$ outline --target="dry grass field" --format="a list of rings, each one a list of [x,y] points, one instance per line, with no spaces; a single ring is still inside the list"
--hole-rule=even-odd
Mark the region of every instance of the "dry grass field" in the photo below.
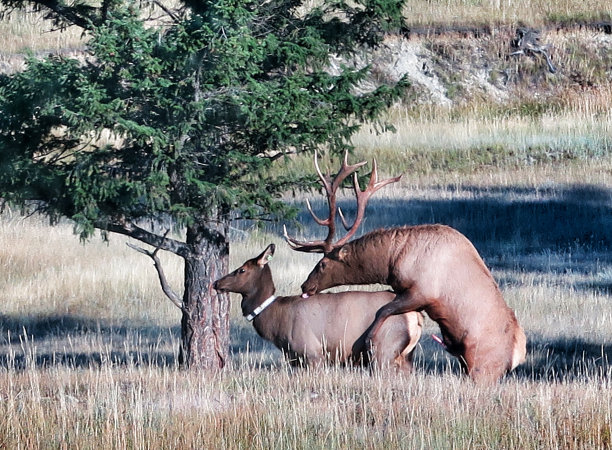
[[[260,339],[239,313],[239,298],[233,298],[231,325],[233,358],[230,369],[216,375],[182,371],[177,366],[179,311],[162,295],[149,259],[129,249],[121,236],[80,245],[68,223],[51,228],[40,218],[5,213],[0,223],[0,398],[0,445],[7,448],[95,448],[103,441],[113,448],[510,448],[609,448],[612,444],[612,365],[612,160],[609,155],[596,158],[502,168],[478,168],[464,176],[464,170],[435,172],[427,177],[409,172],[401,186],[389,188],[371,202],[365,228],[402,223],[441,222],[453,225],[469,236],[481,251],[529,337],[527,362],[495,387],[478,388],[459,374],[458,365],[428,336],[438,330],[431,320],[417,349],[414,375],[409,377],[336,368],[317,370],[290,370],[278,352]],[[233,267],[259,252],[271,241],[279,246],[271,265],[280,294],[295,293],[317,257],[292,253],[281,239],[279,229],[260,230],[236,229],[231,257]],[[165,255],[164,264],[175,287],[180,288],[181,262]],[[350,215],[351,197],[342,200]],[[320,231],[306,227],[303,232],[309,234]]]
[[[451,225],[466,234],[479,250],[528,335],[528,360],[496,386],[479,388],[460,375],[458,363],[429,337],[439,329],[429,318],[415,354],[415,371],[410,377],[332,367],[315,370],[289,369],[276,349],[259,338],[240,313],[238,296],[232,297],[232,360],[228,369],[214,375],[178,369],[179,311],[162,293],[150,259],[128,248],[123,237],[80,243],[67,222],[51,227],[39,216],[24,218],[8,209],[0,217],[0,448],[122,448],[337,449],[354,448],[455,449],[612,449],[612,131],[610,75],[605,72],[596,80],[609,79],[597,89],[565,91],[555,106],[540,109],[533,103],[498,105],[479,100],[449,108],[432,105],[394,108],[389,117],[398,132],[381,134],[365,127],[355,138],[355,159],[377,157],[383,175],[406,173],[400,184],[384,188],[371,200],[363,231],[383,226],[437,222]],[[457,0],[435,1],[409,1],[408,15],[414,24],[482,24],[528,22],[536,25],[555,20],[598,18],[612,13],[601,1],[522,0],[517,2]],[[279,295],[296,293],[318,257],[292,252],[281,238],[282,224],[260,228],[238,223],[232,231],[231,266],[235,267],[273,241],[278,247],[271,265]],[[39,19],[30,14],[0,21],[0,37],[8,36],[0,53],[0,66],[8,55],[30,47],[36,51],[79,46],[79,34],[38,33]],[[162,260],[171,284],[180,292],[181,260],[163,253]],[[306,213],[289,232],[295,235],[318,235]],[[289,170],[312,170],[310,159],[297,157]],[[343,209],[351,216],[352,197],[342,198]],[[318,193],[311,193],[315,210],[324,204]],[[304,206],[303,196],[286,199]]]

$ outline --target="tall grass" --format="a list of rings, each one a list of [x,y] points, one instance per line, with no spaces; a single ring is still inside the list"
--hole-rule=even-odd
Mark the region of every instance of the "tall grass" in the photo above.
[[[487,117],[473,114],[450,118],[449,111],[438,108],[433,116],[417,117],[398,111],[393,121],[396,125],[396,132],[377,133],[371,128],[365,128],[355,137],[360,157],[376,156],[398,171],[408,173],[410,177],[431,176],[480,174],[484,171],[493,172],[513,170],[530,171],[535,167],[567,166],[568,163],[577,167],[587,162],[590,170],[599,171],[588,162],[594,160],[600,163],[599,168],[606,174],[610,168],[609,156],[612,148],[612,116],[609,111],[598,115],[575,111],[545,113],[538,117],[515,114]]]
[[[59,49],[73,49],[82,45],[82,30],[76,27],[70,27],[64,30],[57,30],[49,21],[44,19],[44,13],[30,10],[16,10],[0,18],[0,35],[2,39],[2,47],[0,55],[4,56],[16,53],[22,53],[27,50],[35,52],[42,51],[51,51]]]
[[[596,0],[577,1],[573,0],[556,1],[544,0],[483,0],[479,1],[467,0],[445,0],[439,1],[417,0],[409,0],[404,12],[409,22],[416,25],[449,24],[459,25],[472,24],[514,24],[520,22],[534,26],[541,26],[552,21],[595,20],[612,15],[612,8],[608,5]]]
[[[395,126],[395,131],[382,132],[375,126],[364,126],[353,138],[356,159],[385,161],[379,167],[383,174],[404,173],[403,184],[426,189],[432,185],[457,185],[512,186],[544,184],[558,185],[575,183],[578,179],[583,183],[610,186],[612,166],[612,114],[610,109],[598,103],[597,107],[590,106],[590,98],[586,95],[571,106],[535,114],[507,106],[463,109],[429,105],[416,108],[398,107],[392,110],[388,120]],[[306,156],[293,158],[284,169],[290,172],[303,172],[312,170],[312,160]]]
[[[92,448],[102,444],[110,448],[497,448],[606,448],[610,446],[610,382],[565,384],[555,383],[529,384],[513,382],[485,390],[477,389],[468,382],[449,375],[435,376],[419,374],[411,378],[372,376],[362,373],[331,369],[321,373],[304,372],[294,373],[283,370],[263,371],[250,368],[215,376],[156,369],[125,369],[121,372],[108,368],[75,372],[59,368],[46,372],[32,371],[3,374],[0,386],[4,397],[0,407],[0,424],[5,446],[11,448]]]
[[[142,320],[150,320],[148,315],[153,309],[158,315],[150,317],[156,325],[166,325],[175,322],[180,315],[173,308],[170,302],[162,302],[163,295],[155,286],[155,273],[150,271],[151,263],[125,246],[125,239],[117,238],[107,243],[98,238],[86,245],[80,244],[69,224],[51,227],[40,217],[25,219],[15,215],[5,216],[0,224],[0,260],[4,269],[0,281],[0,290],[8,301],[3,303],[3,313],[13,315],[45,316],[52,313],[58,316],[85,313],[92,317],[119,324],[133,320],[135,314]],[[180,280],[180,259],[174,260],[171,255],[164,255],[172,281],[178,284]],[[94,296],[82,296],[83,291],[90,291]],[[109,299],[117,299],[109,305]]]

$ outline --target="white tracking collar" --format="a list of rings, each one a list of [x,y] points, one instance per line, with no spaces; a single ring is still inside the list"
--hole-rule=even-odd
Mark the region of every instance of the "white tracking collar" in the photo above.
[[[246,316],[246,320],[250,322],[269,306],[269,305],[273,303],[277,298],[276,296],[272,295],[253,311],[253,312]]]

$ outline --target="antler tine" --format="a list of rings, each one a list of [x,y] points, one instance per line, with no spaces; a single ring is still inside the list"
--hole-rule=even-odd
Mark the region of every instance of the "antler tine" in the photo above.
[[[340,169],[332,180],[330,174],[324,175],[321,170],[318,161],[318,154],[315,150],[314,159],[314,163],[316,171],[328,195],[333,195],[337,190],[345,179],[354,172],[367,163],[368,162],[364,161],[354,164],[348,164],[348,150],[344,154],[343,161]]]
[[[377,165],[375,158],[373,161],[373,167],[368,185],[364,191],[361,191],[359,186],[357,174],[354,174],[353,185],[357,201],[357,212],[355,220],[352,226],[349,227],[341,212],[340,213],[343,225],[348,232],[345,236],[336,243],[333,247],[338,247],[345,244],[349,239],[353,237],[362,221],[364,216],[367,203],[372,194],[386,185],[397,182],[401,179],[403,175],[387,179],[379,182],[378,180]]]
[[[368,186],[364,192],[369,192],[368,197],[369,197],[375,192],[381,188],[389,184],[397,182],[402,178],[403,174],[396,177],[391,178],[378,182],[377,163],[375,159],[373,161],[373,168],[372,172]]]
[[[342,211],[340,207],[338,207],[338,212],[342,223],[344,227],[347,231],[349,231],[351,227],[346,220]]]
[[[363,219],[367,202],[370,196],[376,191],[386,185],[400,180],[401,176],[378,182],[377,165],[376,160],[373,161],[373,168],[367,188],[363,191],[360,190],[356,171],[367,163],[364,161],[353,164],[348,164],[348,152],[345,152],[342,164],[340,169],[333,179],[329,174],[324,175],[319,166],[317,152],[315,152],[314,163],[317,174],[322,183],[327,195],[327,201],[329,209],[329,218],[321,219],[315,214],[309,201],[306,200],[308,210],[315,222],[320,225],[328,227],[328,233],[325,240],[305,241],[300,241],[289,236],[284,226],[284,238],[293,250],[307,252],[328,253],[347,242],[356,232]],[[336,192],[346,178],[352,174],[354,175],[353,185],[357,201],[357,214],[353,225],[349,226],[340,208],[336,207]],[[348,232],[344,237],[334,244],[333,242],[336,226],[335,220],[337,211],[340,216],[342,223]]]
[[[331,192],[331,178],[329,174],[328,175],[324,175],[321,170],[318,163],[318,153],[315,149],[314,156],[314,165],[317,173],[327,193]]]
[[[325,241],[299,241],[289,236],[285,225],[283,226],[284,232],[284,236],[286,241],[292,249],[297,251],[311,253],[321,253],[325,251],[326,245]]]
[[[322,226],[326,226],[328,225],[330,220],[329,218],[324,220],[319,218],[314,212],[308,199],[306,199],[307,208],[312,217],[316,223]]]
[[[336,192],[346,178],[357,171],[361,167],[366,164],[366,161],[360,162],[352,165],[348,163],[348,151],[345,151],[343,161],[340,169],[333,179],[330,186],[326,185],[328,207],[329,209],[329,216],[325,224],[328,228],[328,234],[324,241],[325,243],[324,252],[326,253],[330,251],[334,248],[333,240],[335,236],[336,226],[336,213],[337,209]]]
[[[343,160],[340,171],[336,175],[333,180],[332,185],[332,190],[334,193],[345,179],[350,175],[366,164],[367,164],[367,161],[362,161],[352,165],[348,164],[348,151],[345,151]]]
[[[320,225],[328,227],[328,235],[324,241],[319,240],[315,241],[302,241],[289,237],[285,226],[284,231],[285,239],[293,250],[305,252],[324,252],[331,248],[331,242],[335,234],[335,192],[337,188],[334,181],[338,178],[338,175],[332,180],[329,174],[324,175],[318,163],[318,152],[314,152],[314,163],[315,169],[327,195],[330,213],[328,219],[321,219],[315,214],[309,201],[310,200],[306,200],[308,210],[315,222]]]
[[[329,211],[329,215],[327,219],[321,219],[315,214],[309,201],[307,199],[307,209],[317,224],[328,227],[328,234],[324,241],[306,241],[302,242],[285,236],[287,241],[293,249],[306,252],[329,252],[333,247],[332,242],[334,238],[336,229],[336,225],[335,221],[337,208],[336,203],[336,192],[345,179],[361,167],[367,163],[365,161],[350,165],[348,162],[348,152],[345,152],[341,168],[332,180],[331,175],[323,173],[319,165],[318,154],[316,151],[314,157],[314,165],[319,178],[321,181],[327,195],[327,200]],[[347,222],[343,218],[343,223]]]

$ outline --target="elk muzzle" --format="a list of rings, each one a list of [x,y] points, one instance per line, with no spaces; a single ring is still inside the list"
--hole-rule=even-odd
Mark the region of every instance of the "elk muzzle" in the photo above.
[[[216,280],[213,284],[213,288],[219,293],[223,293],[228,291],[223,287],[223,281],[225,277],[218,280]]]
[[[317,285],[313,283],[308,279],[303,283],[301,287],[302,291],[302,298],[307,298],[318,293],[319,291]]]

